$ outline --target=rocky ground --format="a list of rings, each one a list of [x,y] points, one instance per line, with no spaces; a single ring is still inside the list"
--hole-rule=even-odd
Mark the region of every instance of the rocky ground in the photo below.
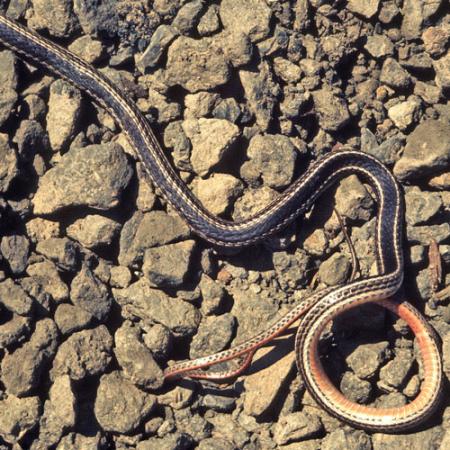
[[[441,409],[422,427],[402,436],[363,432],[338,421],[320,409],[305,389],[294,363],[292,335],[259,352],[261,357],[249,373],[226,387],[190,381],[163,384],[162,370],[169,362],[219,351],[262,330],[316,289],[348,281],[352,267],[349,250],[333,210],[334,204],[345,220],[360,262],[360,277],[374,273],[374,220],[377,207],[368,189],[354,175],[343,181],[302,220],[261,245],[230,254],[213,248],[192,233],[147,179],[123,133],[109,115],[76,88],[0,46],[0,449],[218,449],[361,450],[450,448],[450,414],[448,389]],[[445,269],[450,260],[450,110],[446,99],[450,90],[449,21],[444,0],[351,0],[337,3],[318,0],[103,0],[0,0],[0,9],[91,62],[132,98],[151,123],[179,174],[209,210],[225,218],[241,219],[262,208],[323,154],[340,144],[375,155],[391,168],[403,186],[406,200],[406,297],[424,312],[443,340],[444,371],[450,377],[450,304],[445,296],[434,299],[428,257],[430,239],[437,240],[445,270],[440,290],[450,282]],[[356,402],[386,406],[404,405],[419,392],[422,373],[413,338],[405,324],[373,305],[340,317],[322,339],[323,353],[328,373],[346,396]]]

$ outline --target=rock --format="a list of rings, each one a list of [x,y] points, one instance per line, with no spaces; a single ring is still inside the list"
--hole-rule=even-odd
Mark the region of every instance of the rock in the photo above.
[[[219,10],[218,6],[213,4],[214,5],[210,5],[206,11],[200,19],[197,26],[197,30],[200,36],[207,36],[212,34],[219,30],[220,26],[219,15]]]
[[[57,350],[58,331],[54,322],[50,319],[44,319],[37,322],[35,329],[29,340],[23,345],[11,353],[6,354],[1,363],[2,381],[6,388],[7,392],[17,396],[25,396],[30,394],[38,388],[42,375],[53,358]]]
[[[303,240],[303,249],[307,252],[312,255],[319,256],[325,255],[328,247],[328,240],[325,233],[322,229],[315,229],[309,236]]]
[[[74,393],[72,390],[71,379],[67,376],[56,378],[49,392],[49,399],[45,401],[43,414],[40,419],[39,437],[39,441],[43,444],[50,446],[57,444],[65,432],[75,426],[76,414],[76,401]]]
[[[443,366],[443,370],[448,381],[449,379],[450,381],[450,332],[447,332],[444,336],[442,340],[442,350]]]
[[[180,85],[190,92],[194,93],[203,90],[211,89],[224,84],[229,80],[230,74],[229,64],[218,41],[213,38],[203,38],[198,40],[183,36],[179,36],[169,47],[165,75],[165,80],[168,86],[173,86]]]
[[[226,120],[218,119],[209,119],[201,118],[199,119],[190,119],[183,122],[182,126],[186,135],[190,140],[192,145],[191,162],[194,171],[201,176],[205,176],[216,166],[220,163],[229,149],[236,141],[240,134],[239,128],[234,124]]]
[[[236,325],[236,320],[234,316],[228,312],[220,316],[215,316],[205,317],[200,324],[196,335],[193,337],[190,348],[190,358],[192,359],[210,354],[216,353],[226,348],[229,344],[234,334],[234,330]]]
[[[265,185],[275,188],[281,188],[289,185],[293,177],[297,153],[293,144],[286,136],[280,135],[255,135],[250,142],[247,151],[248,161],[243,164],[241,168],[241,175],[249,184],[256,184],[261,178]]]
[[[420,39],[423,25],[429,20],[434,13],[436,13],[440,6],[441,2],[440,0],[433,2],[424,2],[421,0],[404,0],[402,11],[403,18],[401,26],[401,33],[406,40]]]
[[[405,130],[418,121],[419,117],[420,110],[421,104],[420,99],[412,95],[407,101],[399,103],[393,106],[388,109],[388,116],[397,127],[401,130]]]
[[[202,396],[201,403],[202,406],[217,412],[230,412],[234,410],[236,406],[236,401],[233,397],[228,397],[219,393],[218,395],[211,394],[207,394]]]
[[[107,217],[96,215],[89,215],[85,217],[77,220],[66,229],[67,236],[81,243],[85,247],[91,249],[95,248],[101,245],[110,245],[120,231],[121,225],[117,222]]]
[[[50,214],[66,207],[83,206],[103,210],[111,209],[119,204],[120,196],[122,192],[128,184],[132,175],[132,170],[122,149],[118,144],[110,144],[92,145],[82,148],[73,148],[62,157],[58,165],[46,172],[40,180],[38,189],[33,200],[35,214]]]
[[[103,324],[93,329],[80,331],[72,334],[61,344],[54,360],[51,375],[53,379],[63,375],[69,375],[70,379],[75,381],[82,380],[87,377],[104,373],[112,359],[113,340],[107,329]]]
[[[236,198],[242,194],[243,188],[243,183],[238,179],[228,174],[217,173],[206,179],[199,179],[195,188],[195,192],[198,198],[206,209],[214,215],[220,215],[230,210]]]
[[[75,135],[81,111],[81,94],[79,90],[64,80],[55,80],[50,87],[50,95],[48,105],[48,111],[46,119],[47,125],[47,129],[51,147],[55,152],[66,148]]]
[[[332,286],[337,285],[344,283],[348,276],[350,271],[350,263],[347,257],[340,253],[335,253],[320,265],[318,273],[320,280],[328,286]]]
[[[93,64],[97,62],[102,57],[104,52],[104,48],[102,42],[97,40],[92,39],[90,36],[85,35],[78,38],[69,45],[69,50],[76,54],[89,64]]]
[[[330,433],[323,439],[322,443],[321,450],[372,450],[372,446],[370,436],[362,430],[352,430],[343,428],[345,429],[338,429]]]
[[[257,0],[250,0],[243,2],[236,0],[223,0],[220,5],[220,18],[225,29],[233,30],[233,33],[241,32],[249,36],[252,42],[257,42],[263,39],[269,34],[270,28],[270,22],[272,14],[270,7],[264,2]]]
[[[418,225],[425,224],[437,214],[442,207],[442,198],[437,192],[429,192],[420,190],[420,188],[414,186],[406,190],[405,200],[406,210],[406,220],[409,225]]]
[[[366,403],[369,401],[372,391],[372,386],[370,382],[361,379],[351,372],[345,372],[341,380],[340,385],[340,389],[343,395],[349,400],[356,403]]]
[[[38,397],[18,398],[10,394],[7,398],[2,398],[0,401],[0,436],[7,442],[13,444],[18,443],[21,438],[30,430],[34,428],[38,422],[40,413],[41,403]]]
[[[162,211],[153,211],[144,214],[138,211],[132,217],[123,227],[120,238],[120,245],[119,264],[126,266],[133,266],[142,259],[146,249],[171,243],[179,240],[186,239],[189,235],[189,229],[184,221],[177,215],[170,215]]]
[[[233,31],[225,31],[218,35],[217,37],[227,58],[233,67],[237,68],[247,64],[251,61],[253,54],[253,46],[251,41],[246,34]]]
[[[373,377],[386,359],[389,344],[386,340],[382,342],[374,343],[365,343],[361,345],[352,344],[353,349],[346,358],[346,362],[348,365],[359,378],[364,379],[369,379]]]
[[[402,156],[394,166],[394,173],[398,179],[402,181],[414,179],[428,175],[435,175],[438,170],[447,168],[450,160],[450,150],[449,127],[443,122],[436,120],[426,120],[417,126],[413,132],[408,136],[406,145]]]
[[[57,325],[60,331],[63,335],[67,335],[71,334],[76,331],[84,329],[91,323],[93,317],[90,313],[79,307],[68,304],[61,304],[56,309],[54,318]]]
[[[128,287],[131,281],[132,277],[130,270],[126,267],[122,266],[113,266],[110,270],[110,285],[114,287],[124,288]]]
[[[145,250],[143,265],[142,269],[144,274],[153,286],[177,287],[181,286],[186,279],[190,269],[191,261],[195,247],[195,241],[191,240],[149,249]]]
[[[66,284],[62,281],[57,268],[51,261],[46,260],[27,266],[27,273],[28,275],[35,278],[37,282],[42,285],[43,290],[51,296],[55,303],[59,303],[65,300],[69,297],[69,290]]]
[[[8,135],[0,133],[0,193],[7,192],[11,184],[14,179],[18,174],[18,162],[16,154],[14,150],[9,146],[8,139]],[[1,104],[0,102],[0,123],[1,121]],[[1,53],[0,55],[0,63],[1,61]],[[0,93],[1,96],[1,90]]]
[[[123,370],[123,376],[128,379],[134,384],[145,389],[156,389],[161,387],[164,381],[163,376],[163,372],[155,361],[151,352],[143,343],[138,328],[133,326],[130,322],[126,321],[116,332],[114,337],[115,343],[114,353],[120,366]]]
[[[438,57],[444,54],[446,49],[446,45],[448,40],[448,29],[447,31],[442,27],[429,27],[424,30],[421,37],[424,44],[425,51],[434,57]]]
[[[8,235],[1,238],[0,249],[1,253],[7,262],[12,273],[17,275],[23,273],[26,268],[28,262],[29,250],[30,245],[28,239],[22,235]]]
[[[249,109],[255,114],[257,124],[263,132],[267,131],[272,120],[275,107],[277,103],[277,99],[280,94],[280,87],[274,80],[269,66],[266,62],[262,62],[258,67],[257,72],[245,70],[240,70],[239,75],[241,83],[244,89],[245,95]]]
[[[407,226],[407,237],[409,242],[413,244],[421,244],[425,246],[429,245],[431,239],[435,239],[437,243],[442,243],[447,240],[450,236],[450,225],[447,223],[437,225],[417,226]]]
[[[225,289],[206,274],[202,274],[199,285],[202,296],[201,310],[204,315],[208,315],[215,314],[219,312],[225,299],[226,293]]]
[[[72,281],[70,295],[72,303],[88,312],[100,322],[102,322],[106,320],[112,308],[112,299],[109,294],[107,286],[85,265],[83,265],[80,271]]]
[[[36,247],[36,251],[55,263],[59,267],[64,270],[72,270],[77,267],[79,259],[78,249],[70,239],[66,238],[50,238],[45,240],[38,242]]]
[[[379,7],[380,0],[349,0],[348,5],[348,9],[354,13],[368,19],[372,18],[377,12]]]
[[[221,438],[208,438],[203,440],[199,443],[198,450],[232,450],[236,447],[229,441]]]
[[[33,243],[51,238],[60,236],[60,223],[41,218],[34,218],[29,221],[26,224],[27,235]]]
[[[154,89],[150,88],[148,92],[148,99],[138,99],[137,105],[143,113],[148,113],[156,117],[158,122],[162,124],[174,121],[180,118],[181,114],[181,108],[179,104],[175,102],[169,102],[165,96]]]
[[[375,34],[376,35],[369,36],[366,43],[364,47],[369,53],[373,57],[378,59],[386,56],[393,55],[394,51],[394,46],[391,40],[387,36]]]
[[[0,128],[10,116],[16,103],[18,96],[16,92],[18,80],[16,65],[16,59],[14,55],[11,51],[5,50],[0,52],[0,68],[1,66],[0,75]],[[0,141],[0,148],[1,146],[1,139]]]
[[[8,310],[16,314],[24,316],[28,316],[32,312],[33,306],[33,301],[23,289],[22,287],[14,283],[12,279],[8,278],[0,283],[0,305],[4,306]]]
[[[187,450],[192,447],[194,442],[192,438],[189,434],[174,432],[176,433],[171,433],[161,438],[151,438],[145,441],[142,441],[137,445],[136,450],[151,450],[155,449],[162,450]]]
[[[123,377],[120,372],[115,371],[101,377],[96,399],[95,404],[95,416],[103,430],[118,433],[130,433],[137,429],[153,409],[155,404],[155,397],[140,390]]]
[[[440,87],[427,83],[416,80],[414,90],[414,95],[418,96],[425,102],[429,104],[434,104],[439,102],[442,95],[442,91]]]
[[[34,14],[29,20],[29,27],[40,30],[46,29],[50,35],[60,38],[65,38],[70,37],[77,28],[77,24],[76,19],[73,13],[72,4],[63,0],[33,0],[33,10]]]
[[[150,283],[144,278],[142,278],[125,289],[114,289],[113,294],[126,313],[133,317],[139,318],[148,323],[159,323],[167,327],[177,336],[189,336],[194,334],[200,321],[200,315],[196,308],[185,301],[169,297],[162,291],[151,288]]]
[[[387,2],[383,2],[380,11],[378,15],[379,20],[384,24],[390,24],[400,13],[399,7],[396,5],[394,1],[385,1]]]
[[[99,2],[96,0],[74,0],[73,5],[74,11],[83,30],[86,35],[104,35],[108,37],[114,37],[118,31],[118,6],[115,0],[103,0]]]
[[[92,450],[98,450],[102,446],[103,439],[100,433],[95,436],[85,436],[81,434],[69,433],[63,437],[56,448],[56,450],[71,450],[75,449]]]
[[[273,263],[277,278],[281,288],[288,291],[297,289],[300,286],[304,286],[308,279],[308,274],[310,270],[310,266],[311,260],[304,250],[298,249],[294,254],[288,253],[284,251],[280,251],[273,253]]]
[[[22,160],[27,161],[32,161],[36,154],[46,152],[49,148],[49,144],[48,137],[41,124],[34,120],[22,120],[13,140],[17,145],[19,155]]]
[[[185,112],[185,118],[199,118],[204,117],[208,115],[212,112],[213,108],[219,99],[218,94],[204,91],[201,91],[194,94],[186,94],[184,101],[186,109]],[[175,146],[168,143],[171,148]],[[171,140],[174,140],[174,137],[171,137]]]
[[[0,325],[0,349],[5,349],[11,346],[19,343],[29,334],[30,328],[30,323],[28,318],[14,314],[12,318],[5,323]]]
[[[319,417],[303,413],[304,412],[295,412],[281,417],[274,426],[274,439],[278,446],[311,438],[318,434],[322,431],[323,427]]]
[[[397,349],[395,358],[387,363],[380,371],[380,380],[377,385],[383,390],[391,393],[404,384],[411,370],[414,361],[412,353],[409,349]]]
[[[437,86],[445,90],[450,89],[450,72],[449,68],[450,62],[450,53],[448,53],[437,60],[433,61],[433,66],[436,73],[435,79]]]
[[[403,449],[421,449],[438,450],[443,433],[443,428],[439,426],[435,426],[422,431],[417,431],[413,433],[395,434],[374,433],[372,436],[372,444],[373,450],[386,450],[394,448]]]
[[[320,90],[313,93],[314,104],[319,118],[319,122],[322,128],[326,131],[337,131],[346,125],[351,120],[346,101],[342,97],[338,96],[327,87],[325,87]]]
[[[144,335],[143,340],[146,346],[152,353],[155,357],[161,359],[165,358],[170,351],[172,347],[172,337],[170,331],[164,326],[160,324],[155,324],[148,329]]]
[[[405,90],[410,86],[411,82],[411,78],[407,71],[403,69],[400,65],[395,59],[391,58],[387,58],[384,62],[381,70],[380,77],[380,82],[385,84],[390,87],[396,89]]]
[[[237,123],[242,113],[240,106],[234,98],[227,98],[219,101],[214,108],[213,115],[215,118],[228,120],[228,121],[233,123]]]
[[[374,203],[371,197],[364,186],[354,174],[341,181],[335,195],[335,202],[336,208],[342,216],[355,221],[361,220],[365,221],[369,220],[372,214]]]
[[[204,0],[193,0],[183,5],[179,10],[176,16],[172,22],[172,26],[182,34],[189,34],[195,26],[203,10],[204,4]]]
[[[273,62],[274,66],[274,71],[277,76],[287,83],[293,84],[299,81],[301,77],[302,73],[301,68],[297,65],[293,63],[288,60],[281,57],[276,57]]]

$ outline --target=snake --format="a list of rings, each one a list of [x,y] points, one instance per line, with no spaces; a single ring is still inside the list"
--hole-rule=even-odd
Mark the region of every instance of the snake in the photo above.
[[[375,251],[378,274],[323,289],[297,305],[268,329],[239,345],[215,354],[169,365],[164,372],[164,379],[182,377],[219,379],[236,376],[248,367],[257,349],[279,335],[296,322],[300,321],[295,338],[296,363],[309,391],[318,404],[332,415],[356,427],[374,431],[399,432],[412,428],[422,423],[436,411],[440,404],[443,380],[439,338],[421,313],[407,301],[397,295],[403,283],[404,267],[402,244],[404,207],[402,193],[397,182],[389,170],[373,156],[357,150],[345,149],[329,152],[309,166],[307,170],[272,202],[250,217],[237,221],[226,220],[209,212],[178,175],[148,122],[131,99],[103,74],[68,50],[0,13],[0,42],[17,54],[63,78],[91,97],[94,101],[109,112],[122,129],[149,177],[167,201],[187,223],[193,233],[215,246],[241,248],[255,244],[278,232],[311,209],[317,199],[332,186],[349,175],[356,175],[371,187],[377,203]],[[402,318],[412,330],[421,355],[423,380],[419,394],[406,405],[398,407],[374,407],[349,401],[332,383],[322,365],[318,348],[320,337],[328,323],[344,312],[370,302],[378,304]],[[220,372],[204,370],[212,365],[237,358],[241,362],[237,369]]]

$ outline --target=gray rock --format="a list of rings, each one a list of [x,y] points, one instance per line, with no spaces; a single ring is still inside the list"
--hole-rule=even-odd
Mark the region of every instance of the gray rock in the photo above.
[[[219,394],[215,395],[216,394],[207,394],[201,397],[201,405],[206,408],[211,409],[217,412],[230,412],[234,410],[236,406],[236,399],[234,398]]]
[[[95,63],[102,58],[105,49],[101,41],[92,39],[90,36],[85,35],[78,38],[70,44],[68,49],[80,57],[85,61],[91,64]]]
[[[64,80],[56,80],[50,87],[50,95],[48,105],[48,111],[46,119],[47,129],[51,147],[55,152],[66,148],[75,135],[81,111],[81,94],[79,90]]]
[[[177,215],[170,215],[162,211],[153,211],[144,214],[138,211],[133,216],[123,227],[120,238],[120,246],[119,263],[124,266],[133,266],[142,259],[146,249],[167,244],[189,237],[189,229],[184,221]]]
[[[346,280],[349,274],[350,270],[350,263],[347,257],[340,253],[335,253],[320,265],[318,273],[320,280],[328,286],[332,286],[336,285],[341,284]]]
[[[416,449],[445,450],[445,447],[441,447],[440,444],[442,437],[444,431],[441,426],[434,426],[422,431],[417,431],[413,433],[395,434],[374,433],[372,436],[372,442],[373,450],[388,450],[393,448],[404,449]]]
[[[380,371],[380,380],[377,385],[383,390],[391,393],[404,384],[411,370],[414,361],[412,353],[409,349],[398,349],[396,352],[395,358],[387,363]]]
[[[359,345],[346,357],[346,362],[348,365],[359,378],[364,379],[372,378],[377,372],[385,360],[386,360],[388,347],[389,345],[387,341],[376,343],[371,343]]]
[[[435,239],[437,243],[442,243],[447,240],[450,236],[450,225],[447,223],[437,225],[417,226],[407,226],[407,237],[409,242],[413,244],[420,244],[425,246],[429,245],[431,239]]]
[[[190,348],[190,356],[192,359],[221,351],[227,347],[233,337],[236,324],[236,320],[234,316],[228,312],[220,316],[215,316],[205,317],[201,322],[198,329],[197,334],[193,337]]]
[[[184,101],[186,109],[185,110],[185,118],[199,118],[207,116],[211,113],[219,98],[218,94],[204,91],[201,91],[194,94],[186,94]],[[165,141],[165,144],[171,147],[175,146],[171,143]],[[173,141],[175,140],[175,136],[170,135],[170,140]],[[179,132],[179,130],[172,131],[175,133]],[[182,133],[185,132],[181,129]]]
[[[169,46],[165,76],[165,80],[168,86],[173,86],[180,85],[190,92],[211,89],[224,84],[229,80],[230,74],[229,64],[217,39],[211,38],[204,38],[197,40],[184,36],[180,36]]]
[[[251,112],[255,114],[257,124],[263,132],[268,130],[271,121],[273,117],[274,109],[277,103],[277,99],[280,94],[280,87],[274,80],[269,66],[266,62],[262,62],[258,67],[258,72],[244,70],[240,70],[239,75],[241,83],[244,89],[247,104]]]
[[[308,439],[313,437],[319,434],[323,428],[322,424],[318,416],[315,416],[301,412],[295,412],[281,417],[274,426],[274,440],[279,445],[283,445]]]
[[[18,398],[10,394],[7,398],[2,398],[0,401],[0,436],[7,442],[11,444],[18,443],[22,437],[26,435],[28,431],[35,427],[39,420],[41,405],[40,399],[36,397]]]
[[[79,307],[68,304],[62,304],[57,307],[55,313],[54,318],[57,325],[60,331],[63,335],[67,335],[71,334],[76,331],[84,329],[91,323],[93,317],[92,314]]]
[[[331,90],[327,87],[325,87],[320,90],[313,93],[314,104],[319,118],[319,122],[322,128],[326,131],[337,131],[347,124],[351,120],[346,101],[342,97],[338,96]]]
[[[421,36],[424,44],[425,51],[434,57],[438,57],[444,54],[446,49],[446,45],[448,40],[448,34],[442,25],[442,27],[433,27],[433,26],[425,29]]]
[[[215,118],[228,120],[228,121],[233,123],[237,123],[240,117],[242,112],[240,106],[234,98],[228,98],[218,101],[212,113]]]
[[[234,220],[241,220],[249,217],[260,211],[262,207],[267,206],[272,201],[276,199],[279,195],[276,191],[267,186],[263,186],[256,189],[247,189],[242,197],[241,197],[236,201],[233,216]]]
[[[155,402],[155,397],[142,391],[137,388],[129,381],[124,378],[120,372],[116,371],[101,377],[96,399],[94,412],[96,418],[103,430],[118,433],[129,433],[136,430],[154,408]]]
[[[121,147],[116,144],[103,144],[99,145],[92,145],[82,148],[73,148],[62,157],[58,165],[46,172],[40,180],[38,189],[33,200],[35,214],[51,214],[65,207],[74,206],[86,206],[101,210],[107,210],[118,205],[121,193],[128,184],[132,175],[132,170]]]
[[[33,10],[34,14],[30,20],[29,26],[39,30],[47,30],[50,35],[61,38],[65,38],[70,37],[77,28],[77,22],[72,10],[72,3],[64,0],[33,0]]]
[[[30,324],[29,320],[25,317],[20,316],[14,314],[12,318],[5,323],[0,325],[0,349],[4,349],[8,347],[19,343],[29,334],[30,328]]]
[[[235,446],[229,441],[221,438],[216,438],[212,437],[214,438],[208,438],[203,440],[199,443],[198,450],[234,450]]]
[[[10,116],[16,103],[18,96],[16,92],[18,80],[16,65],[16,59],[14,55],[11,51],[6,50],[0,52],[0,68],[1,66],[0,75],[0,126],[2,126]]]
[[[48,137],[41,124],[35,120],[22,120],[13,140],[17,145],[18,149],[18,153],[21,159],[27,161],[31,161],[37,153],[43,153],[49,149],[49,142]]]
[[[187,450],[191,448],[194,442],[192,438],[189,434],[174,432],[176,433],[171,433],[161,438],[152,438],[148,440],[140,442],[137,446],[135,450],[152,450],[156,449],[161,450]]]
[[[31,314],[33,307],[33,301],[23,289],[22,287],[14,283],[12,279],[8,278],[0,283],[0,304],[10,311],[18,315],[27,316]]]
[[[335,195],[335,202],[336,208],[342,216],[355,221],[361,220],[368,221],[372,215],[374,203],[371,197],[364,186],[355,175],[353,175],[341,181]]]
[[[381,70],[380,77],[380,82],[385,84],[390,87],[403,90],[408,88],[412,81],[410,76],[406,70],[404,70],[396,60],[392,58],[387,58],[384,62]]]
[[[55,263],[59,267],[64,270],[72,270],[77,267],[79,259],[78,249],[70,239],[66,238],[50,238],[37,243],[36,251]]]
[[[247,151],[248,161],[243,164],[241,168],[241,176],[250,184],[255,185],[261,178],[264,184],[272,188],[281,188],[289,185],[293,178],[297,153],[293,144],[289,138],[280,134],[276,135],[260,135],[258,134],[251,139]]]
[[[361,403],[363,404],[368,402],[370,398],[372,391],[372,386],[370,382],[361,379],[351,372],[345,372],[341,380],[340,385],[340,389],[344,396],[351,401],[357,403]]]
[[[90,35],[104,35],[112,37],[118,32],[118,6],[115,0],[102,0],[101,2],[97,0],[74,0],[73,7],[79,22],[85,34]]]
[[[185,301],[169,297],[163,292],[152,288],[150,284],[145,278],[142,278],[125,289],[114,289],[113,293],[116,299],[123,308],[123,312],[128,314],[131,317],[136,317],[141,319],[146,323],[159,323],[167,327],[177,336],[189,336],[194,334],[200,321],[200,313],[196,308]]]
[[[189,34],[195,26],[203,10],[204,4],[204,0],[193,0],[186,3],[179,9],[177,14],[172,23],[172,26],[182,34]]]
[[[442,207],[442,198],[437,192],[429,192],[420,190],[420,188],[414,186],[406,189],[405,201],[406,207],[406,220],[409,225],[418,225],[425,224],[437,214]]]
[[[172,345],[172,337],[170,331],[164,326],[160,324],[156,324],[147,329],[143,337],[143,340],[145,344],[155,357],[161,359],[166,358],[171,349]]]
[[[312,255],[319,256],[325,255],[328,248],[328,239],[323,229],[316,229],[307,237],[303,241],[303,249],[307,252]]]
[[[308,274],[311,262],[311,258],[307,255],[305,251],[299,249],[293,254],[283,251],[273,252],[273,263],[277,276],[278,282],[283,290],[294,290],[300,286],[304,286],[308,280]]]
[[[66,284],[62,280],[55,264],[45,259],[44,261],[29,265],[27,268],[27,274],[32,277],[42,286],[43,290],[51,296],[55,303],[59,303],[69,298],[69,290]]]
[[[443,370],[447,378],[447,380],[450,380],[450,332],[447,332],[444,336],[442,340],[442,350],[443,366]]]
[[[380,11],[378,15],[379,21],[385,24],[389,24],[400,14],[400,10],[399,8],[394,1],[385,1],[387,2],[383,2]]]
[[[293,63],[286,59],[281,57],[276,57],[273,62],[274,66],[274,70],[275,74],[279,77],[285,82],[289,84],[293,84],[297,82],[301,79],[302,74],[302,70],[298,65]]]
[[[421,107],[421,103],[420,99],[415,96],[410,96],[407,101],[401,102],[393,106],[388,109],[388,116],[397,127],[401,130],[405,130],[418,121]]]
[[[392,42],[388,37],[384,35],[380,35],[376,34],[368,37],[366,43],[364,47],[374,58],[382,58],[386,56],[392,55],[394,51],[394,46]]]
[[[450,71],[449,67],[450,63],[450,54],[448,53],[440,58],[440,59],[433,61],[433,66],[436,73],[435,81],[438,86],[443,89],[446,90],[450,89]]]
[[[223,0],[220,5],[220,18],[225,29],[229,29],[234,32],[241,32],[249,36],[252,42],[257,42],[263,39],[269,34],[270,28],[270,23],[272,12],[269,6],[264,2],[256,0],[251,0],[244,2],[237,0]]]
[[[64,433],[74,427],[76,419],[76,399],[72,387],[70,378],[66,375],[55,379],[53,384],[50,389],[49,394],[49,398],[45,401],[43,414],[40,419],[39,438],[40,443],[50,447],[58,443]]]
[[[429,83],[427,83],[417,80],[414,87],[414,95],[418,96],[425,102],[432,105],[439,102],[442,96],[442,89],[439,87]]]
[[[225,31],[216,36],[220,43],[227,58],[233,67],[237,68],[247,64],[251,61],[253,54],[253,46],[251,41],[246,34],[233,31]]]
[[[208,315],[215,314],[219,312],[225,299],[226,293],[225,289],[206,274],[202,274],[199,285],[202,296],[202,301],[201,308],[203,315]]]
[[[8,135],[0,133],[0,192],[6,192],[9,188],[12,182],[18,173],[18,163],[16,154],[14,150],[9,146],[8,139]],[[1,119],[1,103],[0,105],[0,121]]]
[[[112,306],[112,299],[106,286],[85,264],[80,271],[72,281],[71,286],[70,296],[73,304],[83,309],[88,312],[100,322],[105,321],[110,313]]]
[[[102,245],[110,245],[119,233],[121,226],[119,223],[107,217],[96,215],[89,215],[72,223],[66,230],[67,236],[79,242],[86,248],[92,249]]]
[[[27,235],[33,243],[51,238],[60,236],[60,223],[41,218],[34,218],[29,221],[26,224]]]
[[[47,106],[43,99],[39,95],[35,94],[28,94],[24,99],[29,111],[29,117],[30,121],[40,121],[38,123],[45,118],[47,110]]]
[[[403,394],[396,392],[391,393],[379,396],[374,403],[374,406],[378,408],[388,408],[399,407],[403,406],[407,404],[407,399]]]
[[[138,99],[137,104],[141,111],[156,117],[159,124],[163,124],[177,120],[181,117],[181,106],[177,103],[168,101],[167,97],[160,93],[154,89],[150,88],[148,92],[148,98],[144,99]]]
[[[209,6],[205,13],[201,17],[197,26],[198,33],[202,36],[207,36],[212,34],[219,30],[220,26],[219,15],[219,11],[218,6],[213,4]]]
[[[121,266],[113,266],[110,270],[110,282],[111,286],[115,287],[124,288],[128,287],[132,279],[132,275],[130,271],[127,267]]]
[[[214,215],[220,215],[230,210],[236,198],[242,194],[243,188],[243,183],[238,179],[228,174],[217,173],[206,179],[199,179],[195,187],[195,193],[206,209]]]
[[[107,329],[104,325],[100,326],[91,330],[85,330],[74,333],[67,338],[60,346],[54,360],[51,375],[53,379],[63,375],[68,375],[73,380],[77,381],[93,375],[98,375],[104,373],[112,359],[113,340]]]
[[[323,440],[322,443],[321,450],[372,450],[372,446],[370,436],[362,430],[338,429],[328,434]]]
[[[190,268],[192,258],[196,244],[192,239],[184,242],[148,249],[145,251],[142,269],[144,274],[153,286],[180,287],[187,278]]]
[[[163,372],[155,361],[151,352],[142,342],[139,329],[133,326],[130,322],[126,321],[116,332],[114,337],[115,343],[114,353],[120,366],[123,370],[123,376],[128,379],[134,384],[145,389],[156,389],[161,387],[164,381],[163,376]]]
[[[218,119],[209,119],[202,118],[198,119],[189,119],[184,121],[182,125],[186,136],[190,139],[192,147],[191,156],[191,163],[195,172],[201,176],[205,176],[216,166],[220,163],[230,148],[236,141],[240,134],[239,128],[234,124],[226,120]]]
[[[1,238],[0,249],[1,253],[7,262],[12,273],[17,275],[23,273],[25,270],[28,262],[29,250],[30,245],[28,239],[22,235],[8,235]]]
[[[441,0],[430,2],[431,1],[413,0],[405,0],[403,4],[402,11],[403,18],[401,28],[402,35],[408,40],[419,39],[422,33],[422,28],[431,16],[438,10],[441,3]]]
[[[428,175],[435,175],[437,170],[446,169],[450,160],[450,149],[449,128],[444,122],[435,120],[427,120],[418,125],[414,131],[408,136],[406,145],[402,156],[394,166],[394,173],[398,179],[402,181],[414,179]]]
[[[350,0],[348,4],[348,9],[353,12],[368,19],[372,18],[377,12],[379,7],[380,0]]]
[[[26,343],[12,353],[6,354],[1,363],[2,381],[6,388],[7,392],[17,396],[23,396],[28,395],[37,389],[39,385],[41,376],[56,353],[58,337],[58,331],[54,322],[50,319],[44,319],[37,322],[34,332]]]

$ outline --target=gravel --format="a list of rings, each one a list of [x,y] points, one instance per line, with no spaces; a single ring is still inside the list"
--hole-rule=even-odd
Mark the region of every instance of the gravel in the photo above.
[[[424,427],[404,435],[361,431],[330,416],[311,398],[295,368],[294,340],[290,331],[256,353],[253,365],[234,383],[223,386],[184,380],[163,381],[163,370],[175,361],[202,356],[231,347],[263,331],[317,289],[348,282],[352,266],[350,251],[333,210],[339,211],[357,252],[360,278],[376,275],[375,196],[363,179],[351,175],[326,192],[306,215],[276,235],[246,249],[215,248],[191,231],[148,176],[115,119],[74,86],[1,47],[0,58],[0,449],[110,449],[339,449],[447,449],[450,436],[446,409],[438,410]],[[0,8],[98,68],[124,91],[146,117],[172,166],[207,210],[225,220],[243,220],[263,210],[324,154],[344,148],[359,149],[380,159],[400,181],[406,204],[405,249],[405,297],[424,313],[443,341],[444,374],[450,378],[450,318],[448,299],[432,300],[428,250],[431,238],[438,242],[443,261],[443,288],[447,286],[450,241],[449,110],[446,102],[449,89],[448,23],[444,2],[353,0],[337,7],[329,2],[242,0],[164,0],[124,2],[113,0],[0,1]],[[320,342],[323,365],[335,385],[351,401],[375,407],[400,406],[414,399],[422,385],[422,364],[407,326],[383,309],[370,305],[347,312],[327,327]],[[235,368],[235,360],[216,370]]]

